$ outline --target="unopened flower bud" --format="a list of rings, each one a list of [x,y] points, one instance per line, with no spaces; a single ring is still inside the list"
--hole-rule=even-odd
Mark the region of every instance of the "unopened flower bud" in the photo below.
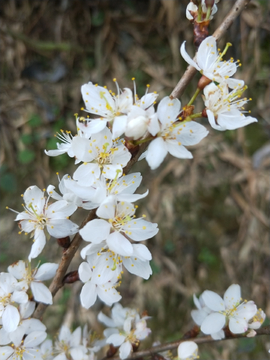
[[[200,79],[197,86],[200,90],[202,90],[208,85],[212,82],[210,79],[203,75]]]
[[[126,147],[132,155],[133,156],[135,156],[137,153],[139,149],[139,145],[135,145],[132,141],[129,140],[129,138],[125,138],[125,145]]]
[[[210,21],[211,20],[205,20],[198,22],[197,23],[197,19],[194,23],[194,44],[197,48],[201,44],[203,40],[205,40],[208,36],[209,35],[208,28]]]
[[[71,237],[67,236],[63,238],[58,238],[57,241],[59,245],[60,246],[64,248],[65,249],[69,248],[70,244],[70,238]]]
[[[215,4],[215,0],[205,0],[205,5],[208,7],[212,6],[211,7]]]
[[[208,116],[206,110],[208,109],[204,108],[202,112],[202,117],[203,117],[207,118]]]
[[[118,348],[113,346],[111,343],[110,346],[108,350],[106,356],[107,354],[107,358],[113,357],[115,355],[118,350]]]
[[[63,284],[68,284],[73,283],[80,280],[79,275],[77,270],[76,270],[74,271],[73,271],[65,275],[65,277],[63,279]]]
[[[136,342],[132,343],[133,352],[136,352],[138,350],[140,343],[141,342],[137,339],[136,338]]]

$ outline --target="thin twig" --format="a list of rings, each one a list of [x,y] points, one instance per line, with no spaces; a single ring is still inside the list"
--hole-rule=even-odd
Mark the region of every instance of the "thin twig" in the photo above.
[[[214,37],[218,40],[223,36],[233,22],[239,15],[244,8],[250,1],[251,0],[237,0],[229,13],[218,28],[216,30],[213,34]],[[172,98],[177,98],[181,96],[188,85],[194,76],[197,70],[193,67],[194,66],[189,65],[183,76],[181,78],[178,83],[173,90],[170,96]],[[196,54],[193,60],[196,61]]]
[[[187,339],[182,340],[181,338],[181,340],[153,347],[145,350],[132,353],[126,360],[132,359],[132,360],[141,358],[147,356],[151,356],[154,354],[161,353],[165,351],[172,350],[176,349],[179,345],[181,343],[187,341]],[[230,340],[240,338],[246,338],[246,335],[242,334],[232,334],[232,336],[228,336],[224,339],[220,340],[215,340],[210,336],[206,336],[195,338],[188,339],[188,341],[193,341],[198,344],[207,343],[211,343],[219,341]],[[267,326],[256,330],[257,334],[256,336],[266,335],[270,335],[270,326]],[[120,360],[120,358],[118,357],[106,357],[101,360]]]

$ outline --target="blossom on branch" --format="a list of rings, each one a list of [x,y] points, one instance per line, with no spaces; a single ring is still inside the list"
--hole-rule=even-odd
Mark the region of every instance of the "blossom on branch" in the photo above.
[[[259,121],[255,118],[250,116],[245,117],[243,113],[245,112],[243,106],[248,102],[248,98],[240,98],[246,87],[241,87],[241,84],[230,92],[226,83],[222,83],[218,85],[212,82],[204,88],[204,94],[203,98],[205,103],[207,116],[210,124],[214,129],[221,131],[232,130],[243,127],[251,123]]]
[[[9,266],[8,269],[9,273],[13,275],[16,279],[20,280],[16,286],[19,289],[26,292],[30,286],[35,301],[40,302],[47,304],[53,304],[52,295],[48,288],[40,281],[48,280],[54,277],[58,267],[58,264],[52,263],[47,263],[43,264],[38,268],[31,270],[30,262],[27,266],[24,261],[21,260]]]
[[[100,178],[101,174],[108,179],[113,179],[117,176],[118,178],[122,173],[123,167],[127,164],[131,157],[131,154],[121,141],[113,141],[111,131],[106,127],[99,133],[92,135],[91,140],[78,138],[74,142],[73,146],[74,154],[79,161],[83,161],[83,164],[79,166],[73,175],[73,179],[77,180],[78,184],[84,186],[91,185],[95,180]]]
[[[201,325],[201,331],[206,334],[212,334],[222,330],[227,323],[230,331],[235,334],[245,333],[248,329],[248,323],[250,319],[252,319],[257,312],[257,307],[253,301],[242,301],[241,294],[241,290],[239,285],[233,283],[226,291],[223,300],[219,295],[212,291],[207,290],[202,293],[202,298],[206,306],[211,310],[210,314],[206,316]]]
[[[177,351],[177,356],[176,360],[191,360],[199,358],[198,353],[198,347],[196,343],[192,341],[186,341],[179,344]]]
[[[116,347],[119,347],[119,355],[121,359],[126,359],[131,353],[134,347],[138,348],[140,341],[146,338],[151,332],[151,331],[147,326],[146,320],[150,318],[147,316],[140,317],[136,310],[128,308],[124,308],[119,304],[115,304],[112,310],[112,319],[100,312],[98,316],[99,321],[105,324],[108,328],[104,330],[104,335],[106,338],[106,343],[111,344]]]
[[[160,123],[159,130],[156,135],[156,137],[150,144],[146,153],[146,160],[151,168],[152,169],[156,169],[161,164],[168,152],[172,155],[178,158],[193,158],[191,152],[187,150],[185,146],[194,145],[200,142],[208,133],[207,129],[203,126],[193,121],[183,123],[179,122],[179,117],[181,106],[181,102],[177,99],[170,99],[170,97],[165,97],[159,103],[157,111],[157,115]]]
[[[185,46],[185,41],[181,46],[180,51],[182,56],[188,64],[192,66],[196,69],[202,74],[209,79],[218,83],[222,82],[226,82],[230,88],[234,88],[240,81],[242,86],[245,85],[243,81],[236,79],[229,78],[234,75],[237,69],[237,65],[238,61],[234,62],[232,58],[228,61],[222,61],[222,54],[219,53],[217,48],[216,39],[212,36],[206,37],[206,39],[202,41],[198,49],[197,56],[195,61],[190,57],[186,51]]]
[[[20,304],[24,304],[28,302],[28,298],[27,294],[23,291],[18,290],[16,287],[18,282],[14,276],[8,273],[0,273],[0,318],[2,322],[3,327],[6,332],[12,332],[16,330],[19,324],[21,318],[18,310],[14,303]]]
[[[76,224],[69,220],[69,216],[73,214],[77,207],[74,203],[69,203],[65,200],[56,201],[55,203],[49,204],[50,197],[46,198],[43,191],[36,186],[30,186],[25,192],[23,196],[25,204],[23,207],[26,210],[20,213],[12,210],[18,214],[15,221],[19,221],[19,228],[26,233],[30,233],[34,240],[28,259],[30,262],[32,258],[36,258],[42,251],[46,243],[46,238],[44,230],[46,229],[50,235],[56,238],[60,238],[74,234],[78,231],[78,227]]]

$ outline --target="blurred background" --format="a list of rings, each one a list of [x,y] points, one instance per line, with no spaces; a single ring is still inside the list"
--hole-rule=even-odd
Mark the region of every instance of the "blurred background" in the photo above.
[[[200,121],[211,133],[197,146],[190,148],[194,156],[193,160],[181,160],[168,156],[160,168],[152,172],[144,161],[134,166],[134,171],[141,171],[144,177],[140,192],[149,189],[150,195],[139,203],[139,214],[146,214],[149,221],[158,222],[160,230],[157,236],[146,243],[153,254],[153,275],[148,282],[125,273],[120,290],[123,297],[122,304],[148,313],[152,318],[149,322],[153,335],[144,346],[151,346],[153,341],[163,342],[177,340],[194,325],[190,315],[193,306],[192,294],[198,295],[206,289],[215,291],[222,296],[229,285],[236,283],[241,285],[243,298],[254,300],[267,314],[266,324],[270,324],[270,243],[269,239],[270,161],[270,110],[269,59],[270,41],[269,0],[252,0],[219,43],[220,49],[229,41],[234,45],[229,48],[226,58],[240,59],[242,64],[237,73],[237,77],[245,80],[249,88],[245,96],[253,98],[246,107],[259,122],[236,131],[218,132],[210,128],[206,119]],[[192,26],[184,16],[188,1],[172,0],[58,0],[0,0],[1,62],[0,66],[1,86],[0,132],[1,140],[0,168],[1,216],[0,224],[1,246],[0,251],[1,271],[5,271],[12,262],[27,258],[31,244],[30,236],[19,235],[14,214],[4,208],[8,206],[21,211],[21,195],[29,185],[37,185],[41,188],[58,184],[56,172],[61,176],[75,171],[73,160],[64,155],[51,159],[44,154],[44,149],[56,149],[55,133],[61,129],[76,132],[74,113],[83,115],[80,86],[89,81],[115,89],[112,79],[116,78],[121,87],[133,87],[131,78],[135,77],[139,96],[143,95],[147,84],[162,97],[169,95],[187,67],[179,52],[180,44],[186,39],[188,53],[194,54]],[[108,313],[108,308],[98,301],[90,310],[81,309],[79,301],[80,283],[67,286],[58,293],[53,306],[48,309],[44,317],[49,333],[54,336],[63,322],[72,327],[87,323],[96,331],[101,332],[103,328],[96,320],[96,314],[101,310]],[[200,359],[266,359],[270,343],[269,338],[260,338],[231,340],[213,345],[200,345]],[[235,2],[231,0],[220,0],[218,12],[209,26],[212,34]],[[42,262],[59,260],[62,251],[51,238],[40,258]],[[185,105],[194,92],[197,84],[194,79],[180,100]],[[80,210],[72,219],[79,224],[87,213]],[[78,253],[69,270],[76,270],[81,260]],[[195,109],[201,110],[202,102],[199,98]]]

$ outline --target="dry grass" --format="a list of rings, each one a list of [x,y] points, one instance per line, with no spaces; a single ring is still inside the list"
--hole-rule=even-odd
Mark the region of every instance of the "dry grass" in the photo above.
[[[249,84],[248,96],[254,98],[249,107],[259,123],[237,131],[222,133],[210,129],[210,135],[193,149],[194,160],[179,160],[169,157],[159,169],[153,172],[143,162],[135,166],[144,174],[144,188],[149,188],[150,194],[140,207],[142,213],[146,213],[148,218],[159,223],[160,233],[148,243],[153,255],[154,274],[148,282],[125,273],[121,292],[124,304],[148,311],[152,316],[153,340],[169,341],[177,338],[192,327],[190,312],[192,308],[192,294],[208,289],[221,293],[232,283],[241,283],[244,297],[251,298],[266,311],[269,319],[270,313],[269,178],[270,161],[269,78],[269,20],[267,16],[268,1],[252,1],[219,44],[221,48],[227,40],[233,43],[227,55],[241,59],[242,65],[237,75]],[[192,27],[185,18],[185,1],[168,0],[136,1],[77,1],[73,0],[49,1],[1,1],[1,94],[1,194],[3,206],[1,210],[1,249],[2,271],[13,261],[26,257],[30,244],[28,238],[19,237],[13,215],[4,211],[4,204],[19,209],[20,195],[29,185],[36,184],[42,188],[57,181],[54,171],[73,173],[75,167],[65,158],[49,159],[42,150],[54,145],[50,140],[55,131],[61,128],[74,130],[74,115],[83,106],[79,87],[90,80],[113,89],[112,78],[116,77],[121,87],[131,87],[131,77],[136,76],[139,95],[143,94],[147,83],[163,97],[169,94],[187,66],[178,52],[183,39],[187,40],[188,50],[192,54]],[[97,331],[103,328],[95,321],[95,315],[103,306],[100,302],[87,311],[80,308],[78,299],[69,294],[77,295],[81,287],[77,284],[59,293],[56,302],[46,314],[48,328],[55,332],[63,319],[71,326],[87,320]],[[201,359],[265,359],[269,338],[231,341],[215,346],[201,346]],[[232,0],[222,0],[211,29],[215,29],[231,6]],[[59,250],[52,239],[41,259],[56,260],[59,256]],[[181,99],[184,105],[197,85],[193,82]],[[74,260],[72,271],[80,260],[79,254]],[[70,310],[65,317],[65,301]]]

